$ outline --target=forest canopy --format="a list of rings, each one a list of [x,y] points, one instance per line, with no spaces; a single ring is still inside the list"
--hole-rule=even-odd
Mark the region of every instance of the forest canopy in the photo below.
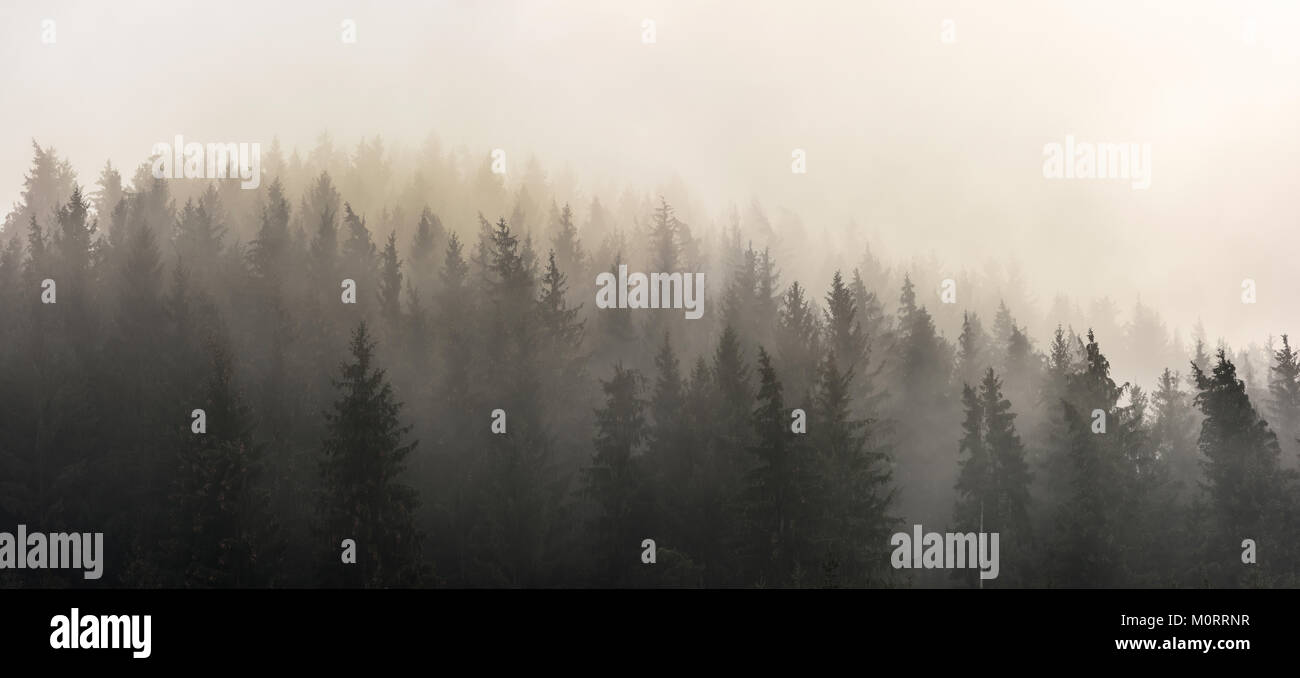
[[[1001,573],[983,586],[1101,587],[1296,586],[1300,553],[1300,360],[1285,334],[1233,349],[1196,326],[1185,340],[1137,298],[1123,322],[1118,301],[1057,298],[1043,311],[1014,266],[949,277],[925,257],[891,261],[866,248],[849,268],[819,268],[795,221],[771,219],[759,201],[711,218],[693,207],[685,189],[595,197],[560,189],[536,158],[510,182],[491,170],[492,158],[445,152],[434,138],[401,156],[376,136],[345,152],[324,134],[306,157],[272,143],[255,190],[241,190],[239,180],[154,179],[147,161],[125,177],[109,162],[89,187],[53,149],[36,145],[20,200],[5,218],[0,248],[0,525],[105,532],[105,583],[127,587],[405,586],[843,587],[980,585],[975,574],[894,569],[889,536],[913,528],[1000,533]],[[617,279],[621,268],[703,281],[702,314],[597,303],[601,280]],[[80,573],[3,571],[0,586],[83,586]],[[1258,544],[1258,563],[1243,564],[1243,539]],[[357,546],[352,565],[338,557],[344,539]],[[958,291],[952,304],[940,295],[946,279]]]

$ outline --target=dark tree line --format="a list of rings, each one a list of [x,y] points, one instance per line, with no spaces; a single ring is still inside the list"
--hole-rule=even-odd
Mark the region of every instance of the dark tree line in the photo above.
[[[632,224],[621,224],[594,198],[583,225],[567,203],[546,209],[523,187],[507,213],[499,178],[480,172],[460,176],[436,162],[395,197],[377,140],[335,175],[273,157],[267,182],[255,192],[206,183],[182,201],[143,167],[128,184],[110,164],[88,197],[64,162],[39,147],[21,202],[6,219],[0,246],[0,527],[105,532],[107,583],[125,586],[709,586],[838,587],[977,584],[971,573],[893,570],[889,535],[922,523],[927,531],[995,531],[1001,535],[1001,576],[985,586],[1295,586],[1300,548],[1300,483],[1294,470],[1300,435],[1300,360],[1283,335],[1265,375],[1243,380],[1231,352],[1197,343],[1191,355],[1168,365],[1150,391],[1114,379],[1101,334],[1060,325],[1041,350],[1003,302],[988,331],[976,308],[962,313],[960,335],[950,342],[907,274],[894,291],[873,256],[847,275],[830,270],[823,295],[798,281],[783,283],[776,255],[744,240],[736,223],[718,240],[698,237],[663,197]],[[705,271],[711,281],[704,320],[685,320],[681,310],[596,309],[592,301],[594,276],[622,263],[650,271]],[[79,572],[0,572],[9,586],[80,586]],[[1256,542],[1256,564],[1241,561],[1246,539]],[[654,564],[642,562],[645,539],[655,542]],[[202,409],[207,428],[196,434],[192,412]],[[345,539],[355,543],[354,562],[344,562]]]

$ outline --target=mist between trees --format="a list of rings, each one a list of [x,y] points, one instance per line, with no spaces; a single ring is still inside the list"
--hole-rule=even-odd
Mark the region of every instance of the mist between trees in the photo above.
[[[489,166],[425,145],[410,172],[395,170],[378,138],[344,154],[324,137],[305,161],[273,144],[262,184],[153,179],[145,162],[128,183],[108,164],[91,192],[81,190],[67,162],[37,145],[21,202],[7,216],[0,246],[0,527],[104,532],[104,584],[129,587],[402,586],[860,587],[977,585],[974,571],[893,570],[889,535],[921,523],[927,530],[1000,533],[1001,574],[984,586],[1105,587],[1296,586],[1300,557],[1300,367],[1285,335],[1239,352],[1209,345],[1199,328],[1187,348],[1140,302],[1125,327],[1109,299],[1084,312],[1063,296],[1041,317],[1015,275],[958,277],[958,304],[938,303],[939,276],[923,261],[888,263],[868,251],[842,271],[805,265],[826,253],[801,251],[756,203],[713,224],[689,224],[666,196],[628,191],[616,200],[557,201],[538,162],[509,184]],[[703,319],[687,321],[680,310],[595,308],[595,277],[623,264],[635,270],[706,273]],[[84,586],[80,572],[0,570],[3,586]],[[804,280],[781,274],[782,252],[803,259]],[[1133,384],[1111,373],[1112,355],[1144,378]],[[356,564],[342,563],[340,544],[355,542]],[[355,282],[356,303],[341,301],[343,280]],[[791,430],[796,408],[806,413],[806,434]],[[645,538],[657,544],[655,563],[641,559]],[[191,429],[194,409],[205,410],[205,432]]]

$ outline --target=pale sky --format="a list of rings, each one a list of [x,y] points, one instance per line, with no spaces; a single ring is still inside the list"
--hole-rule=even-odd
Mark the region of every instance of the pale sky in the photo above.
[[[415,144],[434,131],[446,147],[505,148],[519,164],[533,152],[552,173],[568,166],[587,187],[632,184],[648,191],[678,175],[712,214],[757,196],[768,209],[787,208],[833,243],[809,242],[809,248],[844,248],[850,266],[868,235],[894,257],[934,254],[948,265],[980,270],[988,258],[1016,259],[1044,305],[1059,290],[1083,299],[1110,293],[1126,312],[1138,295],[1184,331],[1196,319],[1236,344],[1300,328],[1296,258],[1300,248],[1300,57],[1300,2],[1023,2],[669,1],[223,2],[6,2],[0,10],[0,202],[6,210],[18,197],[33,138],[72,160],[82,185],[91,186],[107,158],[129,175],[155,143],[181,133],[193,141],[280,141],[305,153],[323,129],[348,149],[363,135]],[[1126,181],[1043,179],[1042,148],[1069,135],[1088,141],[1150,143],[1153,157],[1152,188],[1135,192]],[[1252,307],[1239,302],[1241,279],[1256,279],[1260,300]],[[790,173],[791,150],[807,151],[807,175]],[[341,20],[356,20],[357,44],[340,41]],[[56,20],[57,43],[41,44],[41,21]],[[644,19],[655,20],[656,43],[641,42]],[[953,20],[955,43],[940,41],[943,20]]]

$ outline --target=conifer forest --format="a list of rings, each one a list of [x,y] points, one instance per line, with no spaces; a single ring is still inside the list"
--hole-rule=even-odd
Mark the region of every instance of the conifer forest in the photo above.
[[[95,83],[82,95],[70,83],[117,78],[92,62],[40,63],[62,94],[5,81],[10,107],[68,108],[47,122],[6,112],[0,236],[0,533],[0,588],[1287,588],[1300,587],[1300,303],[1296,303],[1294,202],[1296,127],[1294,40],[1263,56],[1270,23],[1260,21],[1254,73],[1280,90],[1237,79],[1237,100],[1170,85],[1153,104],[1130,79],[1077,65],[1072,81],[1140,107],[1142,113],[1052,117],[1074,102],[1016,94],[1016,79],[990,84],[992,104],[959,71],[1002,59],[995,24],[959,13],[950,36],[942,15],[855,28],[914,49],[913,88],[874,88],[892,72],[877,61],[861,79],[839,57],[873,47],[829,26],[823,54],[804,36],[785,71],[758,36],[773,25],[756,19],[702,33],[688,13],[618,19],[620,34],[594,38],[524,2],[511,33],[538,52],[486,39],[489,22],[457,24],[482,46],[423,44],[446,58],[425,72],[403,59],[418,41],[406,27],[373,19],[320,19],[320,64],[297,63],[266,42],[268,90],[187,108],[166,82],[120,95]],[[102,578],[90,579],[51,540],[44,555],[12,536],[20,524],[27,534],[102,533]],[[82,37],[67,11],[44,46],[35,13],[22,30],[27,60],[67,58]],[[874,134],[889,142],[848,159],[835,155]],[[606,52],[568,62],[565,39]],[[1149,66],[1179,83],[1183,67],[1153,56]],[[397,106],[397,72],[408,75],[409,118]],[[1204,152],[1177,145],[1198,135],[1225,141]],[[158,46],[191,62],[177,38],[160,35]],[[1053,69],[1047,61],[1018,65],[1024,78]],[[581,80],[619,66],[604,87]],[[603,27],[614,7],[582,14]],[[1016,131],[982,120],[996,110]],[[327,86],[305,69],[338,75]]]

